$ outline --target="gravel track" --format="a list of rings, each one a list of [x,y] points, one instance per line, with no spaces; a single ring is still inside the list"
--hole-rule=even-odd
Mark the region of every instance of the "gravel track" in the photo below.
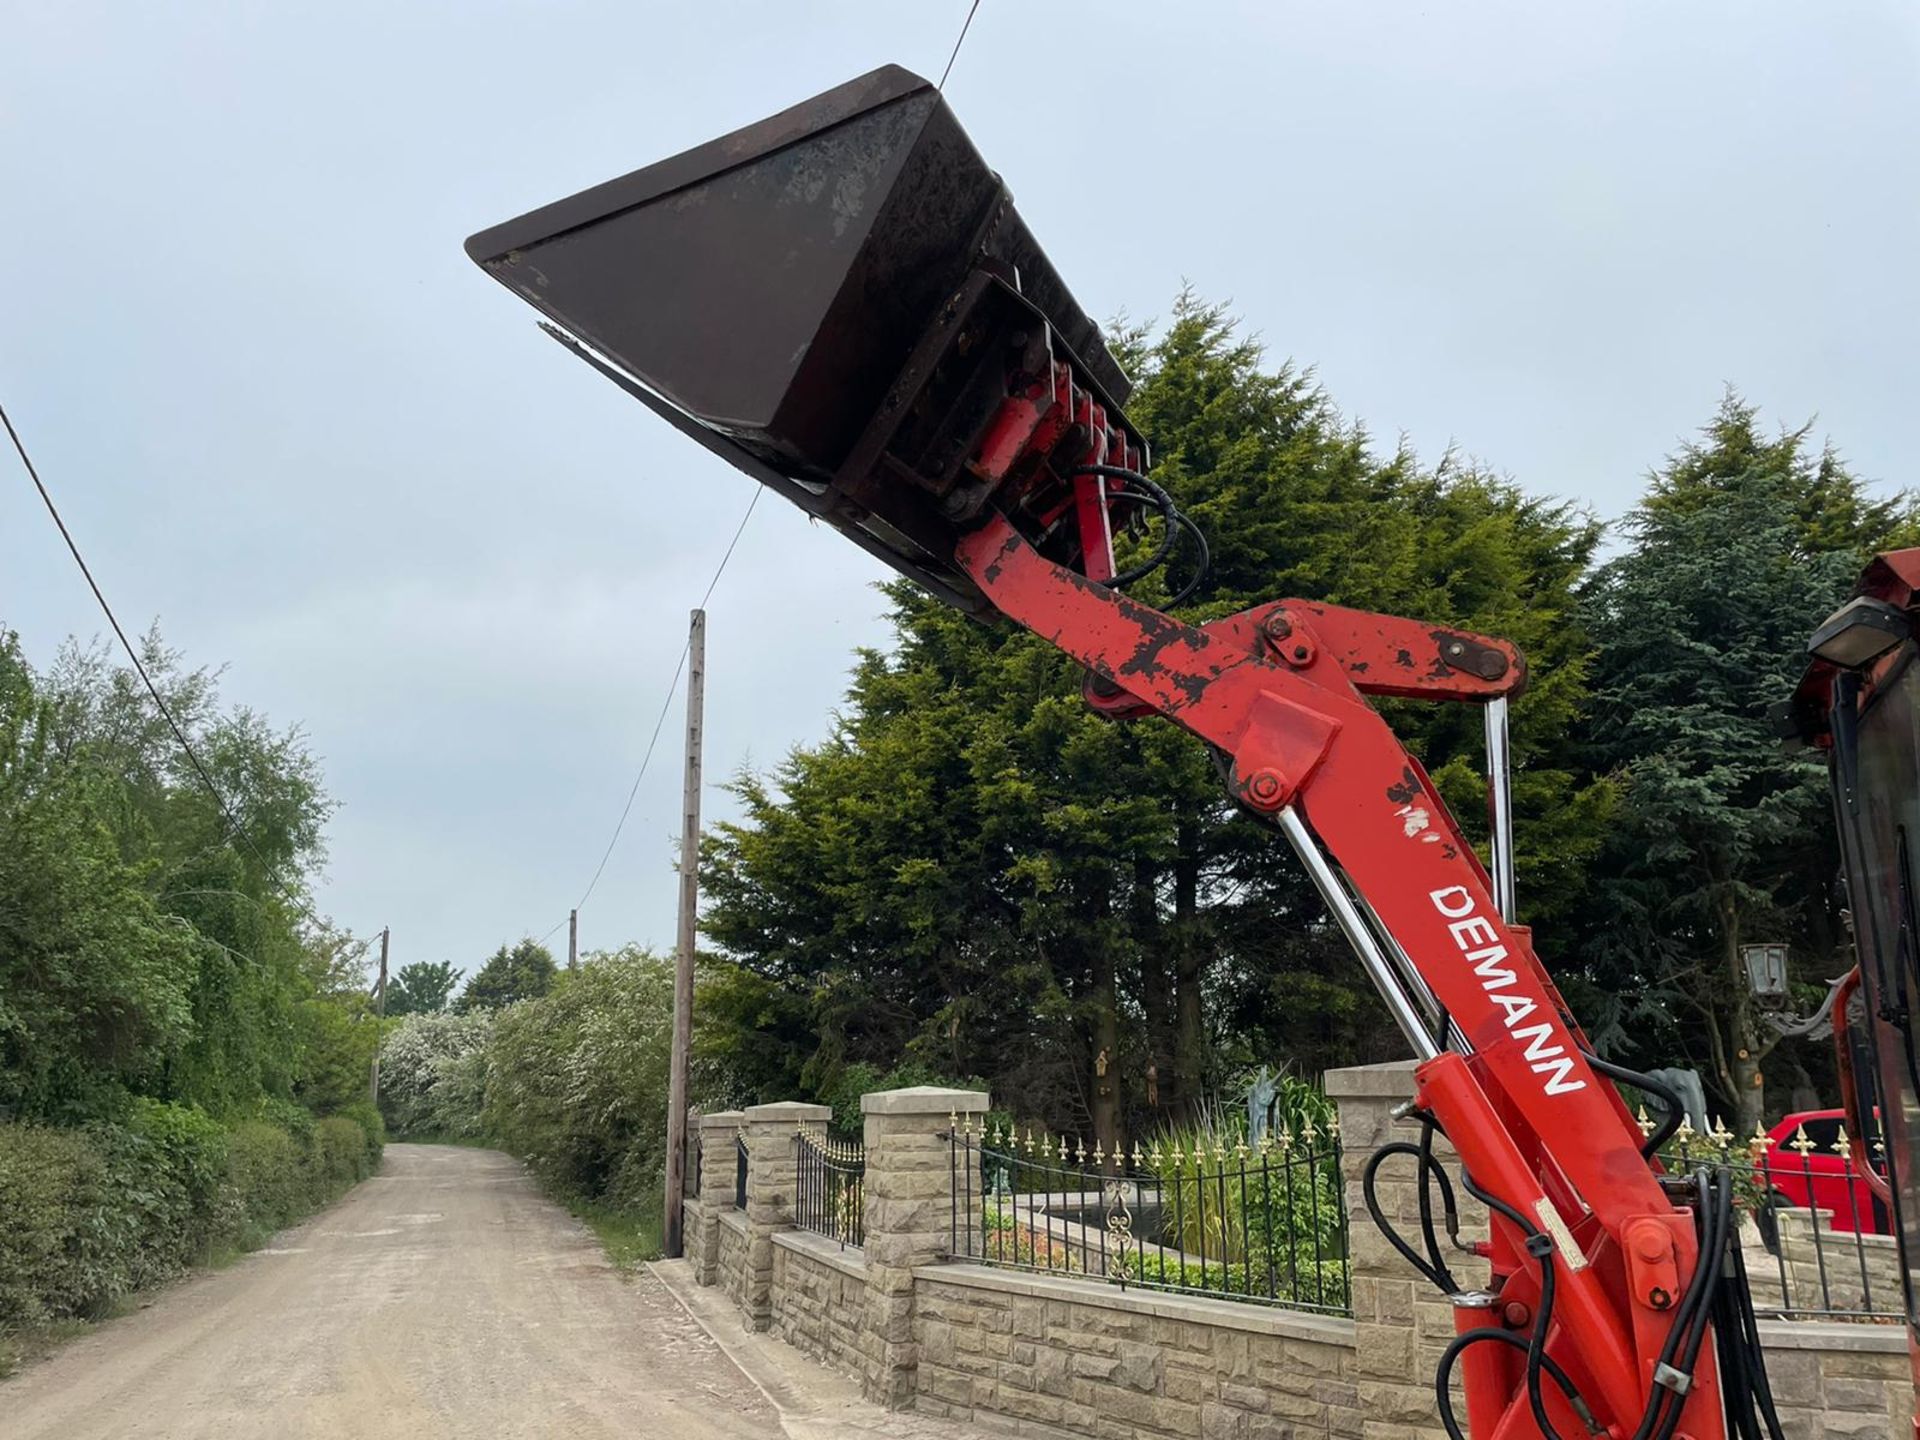
[[[594,1237],[538,1191],[519,1163],[484,1149],[390,1144],[381,1172],[334,1206],[230,1267],[164,1290],[133,1315],[109,1323],[0,1386],[0,1435],[12,1440],[252,1440],[340,1437],[344,1440],[515,1440],[526,1437],[764,1440],[784,1434],[777,1412],[650,1272],[623,1277],[610,1266]]]

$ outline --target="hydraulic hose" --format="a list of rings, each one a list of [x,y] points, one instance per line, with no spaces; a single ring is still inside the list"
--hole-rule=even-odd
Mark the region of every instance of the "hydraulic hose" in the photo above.
[[[1085,465],[1074,468],[1073,475],[1093,475],[1121,480],[1133,488],[1114,492],[1113,497],[1153,505],[1163,521],[1161,536],[1151,553],[1143,560],[1112,577],[1106,584],[1120,590],[1168,564],[1176,542],[1183,532],[1190,537],[1195,551],[1196,569],[1185,585],[1166,603],[1169,609],[1182,604],[1197,591],[1211,570],[1211,549],[1200,526],[1180,510],[1168,492],[1143,473],[1122,467],[1103,465]]]
[[[1175,517],[1180,525],[1190,536],[1196,550],[1196,567],[1192,576],[1179,592],[1172,596],[1168,602],[1169,609],[1179,606],[1197,592],[1210,573],[1211,567],[1211,551],[1205,536],[1199,525],[1183,512],[1175,511]]]
[[[1167,562],[1179,533],[1178,507],[1168,492],[1141,472],[1121,467],[1097,464],[1077,466],[1072,472],[1075,476],[1090,475],[1121,480],[1138,487],[1159,510],[1163,521],[1163,530],[1158,543],[1146,559],[1114,575],[1107,583],[1111,588],[1120,589],[1152,573]]]
[[[1443,1257],[1432,1224],[1430,1183],[1436,1179],[1440,1187],[1442,1207],[1449,1235],[1458,1241],[1458,1216],[1456,1199],[1445,1169],[1432,1155],[1431,1144],[1435,1126],[1430,1118],[1422,1117],[1424,1129],[1421,1145],[1400,1141],[1380,1147],[1370,1158],[1362,1174],[1362,1198],[1371,1219],[1392,1247],[1443,1294],[1455,1294],[1460,1288]],[[1377,1175],[1386,1161],[1401,1154],[1415,1158],[1419,1189],[1425,1256],[1416,1251],[1384,1213],[1377,1198]]]
[[[1451,1376],[1460,1355],[1474,1343],[1501,1343],[1531,1354],[1531,1340],[1506,1330],[1490,1327],[1480,1327],[1457,1335],[1442,1354],[1436,1374],[1435,1391],[1441,1423],[1451,1440],[1469,1440],[1460,1427],[1452,1408]],[[1591,1415],[1568,1374],[1552,1357],[1541,1355],[1541,1366],[1579,1413],[1592,1425]]]
[[[1525,1235],[1527,1253],[1536,1260],[1540,1273],[1540,1292],[1532,1331],[1526,1346],[1525,1383],[1530,1409],[1536,1424],[1545,1440],[1563,1440],[1552,1424],[1545,1407],[1541,1377],[1545,1368],[1545,1345],[1550,1328],[1556,1292],[1555,1244],[1515,1207],[1477,1186],[1470,1174],[1462,1169],[1462,1186],[1491,1210],[1504,1216]]]
[[[1715,1177],[1702,1169],[1695,1178],[1700,1194],[1698,1224],[1703,1238],[1696,1268],[1659,1356],[1656,1375],[1671,1369],[1690,1377],[1711,1318],[1711,1301],[1721,1279],[1732,1211],[1731,1179],[1723,1169]],[[1632,1440],[1670,1440],[1684,1411],[1684,1394],[1664,1384],[1657,1384]]]
[[[1714,1329],[1725,1405],[1735,1440],[1783,1440],[1778,1414],[1767,1380],[1743,1259],[1737,1247],[1737,1217],[1731,1175],[1724,1167],[1695,1173],[1698,1261],[1658,1356],[1655,1385],[1631,1440],[1674,1440],[1709,1329]],[[1392,1246],[1444,1294],[1459,1289],[1443,1257],[1433,1221],[1431,1187],[1437,1175],[1448,1232],[1458,1246],[1457,1209],[1446,1169],[1432,1153],[1437,1124],[1430,1115],[1415,1111],[1423,1129],[1420,1143],[1394,1142],[1377,1150],[1362,1173],[1362,1193],[1369,1215]],[[1514,1226],[1539,1267],[1540,1296],[1529,1336],[1487,1326],[1457,1335],[1443,1353],[1434,1381],[1440,1417],[1450,1440],[1467,1440],[1452,1409],[1451,1378],[1460,1356],[1475,1343],[1500,1343],[1525,1351],[1525,1387],[1532,1418],[1544,1440],[1562,1440],[1546,1411],[1543,1379],[1551,1379],[1589,1429],[1599,1428],[1568,1373],[1545,1351],[1556,1299],[1557,1255],[1553,1242],[1517,1208],[1484,1190],[1463,1169],[1460,1179],[1464,1189]],[[1419,1179],[1423,1255],[1383,1216],[1376,1192],[1378,1171],[1389,1158],[1412,1155]],[[1618,1070],[1624,1082],[1638,1085],[1650,1078],[1601,1062],[1602,1074]],[[1671,1092],[1656,1083],[1642,1086],[1665,1100]],[[1670,1118],[1685,1114],[1676,1095]]]
[[[1784,1440],[1783,1429],[1768,1379],[1742,1253],[1737,1242],[1729,1249],[1727,1257],[1733,1282],[1722,1291],[1720,1313],[1715,1318],[1717,1349],[1729,1422],[1736,1440]]]
[[[1661,1122],[1643,1141],[1641,1152],[1643,1158],[1652,1158],[1678,1130],[1686,1117],[1684,1103],[1678,1093],[1669,1086],[1649,1075],[1609,1062],[1590,1052],[1583,1052],[1589,1065],[1609,1079],[1631,1085],[1654,1096],[1664,1110]]]

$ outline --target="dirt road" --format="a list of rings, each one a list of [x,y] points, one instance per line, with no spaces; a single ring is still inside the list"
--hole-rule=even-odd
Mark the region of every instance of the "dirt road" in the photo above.
[[[227,1269],[162,1292],[146,1309],[105,1326],[0,1387],[0,1434],[12,1440],[298,1440],[442,1440],[622,1437],[629,1440],[757,1440],[784,1434],[777,1412],[649,1272],[625,1280],[607,1264],[595,1238],[540,1195],[516,1162],[486,1150],[393,1145],[381,1173],[337,1206]]]

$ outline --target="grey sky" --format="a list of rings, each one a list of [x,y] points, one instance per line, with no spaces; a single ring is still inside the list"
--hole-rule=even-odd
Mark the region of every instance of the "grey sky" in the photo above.
[[[195,662],[228,662],[227,696],[307,726],[340,806],[321,906],[352,928],[395,927],[395,960],[478,957],[562,919],[590,875],[632,777],[696,600],[752,488],[538,335],[530,313],[464,259],[466,234],[744,123],[889,60],[937,77],[965,0],[821,3],[103,4],[0,4],[0,389],[124,621],[161,625]],[[1920,317],[1920,14],[1907,3],[1360,4],[1046,4],[983,0],[948,96],[1090,313],[1155,316],[1183,281],[1233,302],[1276,353],[1313,364],[1348,414],[1433,456],[1451,441],[1530,486],[1620,513],[1645,472],[1735,384],[1777,420],[1818,419],[1863,474],[1892,487],[1920,476],[1912,416]],[[768,497],[710,607],[709,780],[824,734],[856,645],[881,641],[875,562]],[[583,945],[671,940],[678,709],[620,847],[582,921]],[[99,616],[11,460],[0,464],[0,616],[44,662],[65,634],[100,630]]]

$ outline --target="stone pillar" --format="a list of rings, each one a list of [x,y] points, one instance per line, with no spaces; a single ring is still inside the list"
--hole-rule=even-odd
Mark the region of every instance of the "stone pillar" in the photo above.
[[[1441,1353],[1454,1334],[1452,1306],[1392,1248],[1369,1217],[1362,1197],[1361,1174],[1376,1148],[1393,1140],[1418,1140],[1418,1126],[1393,1120],[1391,1111],[1414,1096],[1413,1060],[1330,1071],[1324,1076],[1326,1092],[1337,1108],[1341,1124],[1342,1164],[1349,1233],[1356,1348],[1355,1374],[1360,1410],[1378,1425],[1394,1427],[1395,1435],[1445,1440],[1433,1394],[1433,1378]],[[1419,1244],[1417,1168],[1410,1156],[1388,1160],[1375,1188],[1384,1214],[1412,1243]],[[1485,1209],[1459,1189],[1456,1153],[1443,1139],[1436,1137],[1434,1156],[1448,1167],[1460,1205],[1463,1240],[1482,1239],[1487,1233]],[[1472,1290],[1488,1284],[1487,1263],[1447,1248],[1447,1263],[1461,1286]],[[1464,1426],[1465,1408],[1456,1381],[1456,1412]]]
[[[774,1233],[793,1228],[796,1172],[796,1137],[802,1124],[823,1125],[831,1118],[831,1107],[797,1102],[782,1102],[748,1107],[743,1114],[749,1166],[746,1215],[748,1230],[745,1283],[742,1306],[749,1329],[763,1332],[770,1327]]]
[[[953,1158],[950,1136],[953,1116],[978,1122],[989,1106],[986,1093],[931,1087],[913,1087],[862,1096],[866,1166],[864,1184],[866,1289],[866,1312],[862,1322],[863,1386],[868,1398],[891,1409],[906,1409],[914,1403],[918,1357],[913,1328],[914,1268],[941,1260],[950,1249],[954,1213]]]
[[[745,1122],[742,1111],[724,1111],[698,1117],[699,1173],[695,1180],[700,1206],[700,1219],[697,1231],[689,1230],[685,1252],[692,1263],[696,1282],[711,1287],[717,1278],[720,1215],[734,1208],[736,1173],[736,1142]]]

